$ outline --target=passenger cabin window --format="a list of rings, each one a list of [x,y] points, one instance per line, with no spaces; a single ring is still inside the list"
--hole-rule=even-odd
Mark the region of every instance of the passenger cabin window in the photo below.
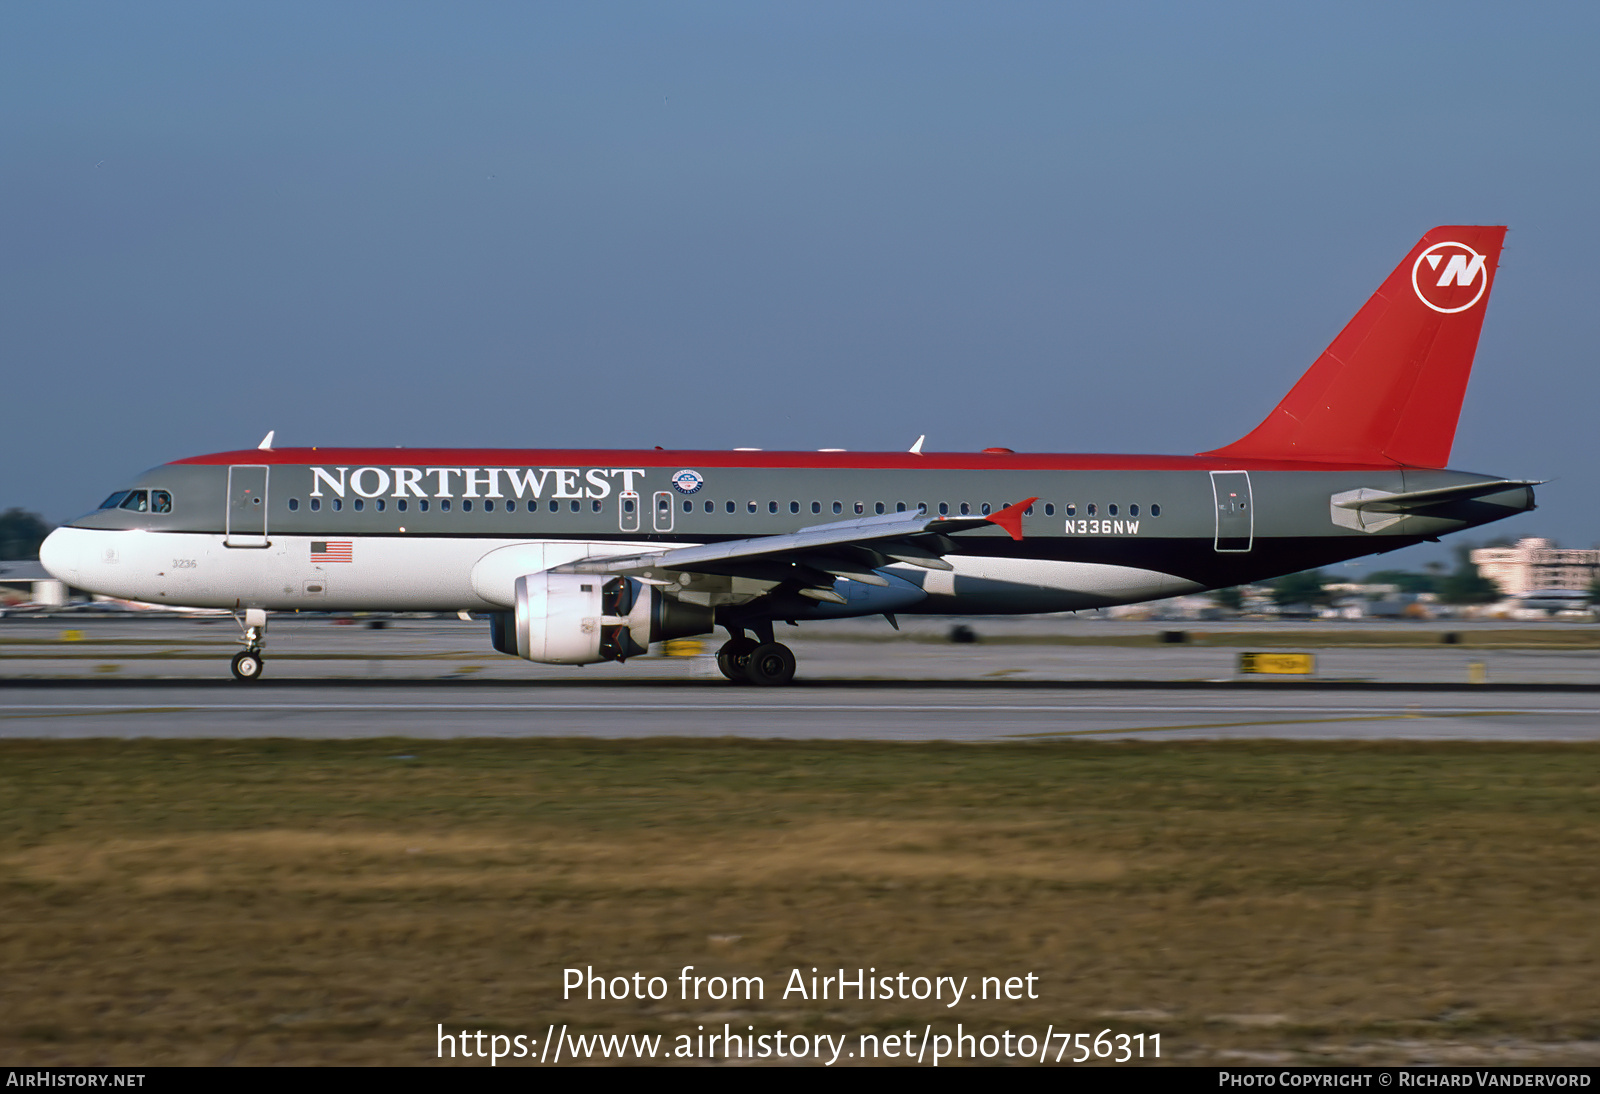
[[[756,501],[752,500],[747,503],[747,509],[748,513],[753,514],[757,512],[758,505]]]
[[[1090,517],[1095,517],[1098,511],[1096,503],[1089,503],[1086,507],[1086,514]]]
[[[137,512],[146,512],[148,508],[148,492],[144,490],[135,490],[128,492],[124,500],[120,503],[119,508]]]
[[[288,501],[288,509],[291,511],[298,511],[299,507],[299,500],[296,498],[290,498]]]
[[[791,514],[798,514],[800,511],[800,503],[797,501],[791,501],[789,504],[789,509]]]
[[[342,501],[336,498],[331,500],[332,510],[337,511],[342,510]]]
[[[320,511],[321,505],[321,499],[313,498],[310,501],[310,508],[312,512]]]
[[[938,508],[940,515],[949,515],[949,506],[947,502],[940,502]]]
[[[1138,517],[1140,512],[1140,508],[1138,504],[1130,504],[1129,509],[1129,517]]]
[[[1161,508],[1159,504],[1152,504],[1150,507],[1150,515],[1157,518],[1161,516]]]
[[[832,512],[835,514],[841,514],[843,510],[842,502],[837,501],[832,502]]]
[[[353,509],[359,512],[364,510],[365,506],[364,499],[358,498],[353,500]]]
[[[408,501],[402,498],[397,500],[397,511],[404,512],[408,511]]]
[[[1053,503],[1047,503],[1045,506],[1045,513],[1047,516],[1051,516],[1055,515],[1055,507]]]
[[[970,515],[970,508],[969,504],[965,502],[961,502],[959,506],[959,515]]]
[[[886,508],[883,502],[877,502],[875,505],[875,514],[884,514]]]
[[[1113,503],[1108,505],[1107,511],[1109,516],[1116,517],[1119,511],[1117,504]]]
[[[686,500],[683,503],[683,511],[686,513],[691,513],[694,507],[692,501]]]
[[[704,502],[703,508],[705,513],[710,514],[714,512],[715,504],[713,501],[708,500]]]
[[[983,503],[980,508],[981,514],[984,515],[989,515],[991,512],[991,508],[990,503]]]
[[[725,512],[732,515],[736,510],[736,504],[734,501],[730,500],[725,503]]]
[[[811,501],[811,512],[814,514],[820,514],[822,510],[821,502],[817,501]]]
[[[770,515],[776,515],[778,512],[778,503],[774,500],[768,502],[768,510]]]
[[[375,502],[375,509],[379,512],[383,512],[386,508],[386,501],[383,499],[377,499]],[[492,508],[492,503],[490,503],[490,504]]]
[[[444,499],[440,501],[440,508],[442,512],[450,512],[452,507],[450,499]],[[339,504],[335,501],[335,508]]]
[[[559,511],[559,502],[555,500],[551,500],[548,504],[548,508],[551,513],[555,513]]]
[[[419,499],[419,511],[424,512],[429,511],[430,503],[427,499]]]

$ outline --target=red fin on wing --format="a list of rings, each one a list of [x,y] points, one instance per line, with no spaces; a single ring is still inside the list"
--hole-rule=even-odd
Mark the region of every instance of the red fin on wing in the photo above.
[[[1022,540],[1021,522],[1025,511],[1039,499],[1035,497],[1031,497],[1023,501],[1008,506],[986,518],[991,522],[1001,527],[1015,540]]]

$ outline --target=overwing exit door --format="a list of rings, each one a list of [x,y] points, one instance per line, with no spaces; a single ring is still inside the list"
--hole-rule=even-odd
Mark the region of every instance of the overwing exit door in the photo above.
[[[1249,552],[1253,542],[1253,506],[1249,476],[1247,472],[1238,471],[1210,472],[1216,509],[1215,550],[1219,552]]]
[[[269,468],[264,465],[237,465],[229,467],[225,513],[225,546],[239,548],[263,548],[270,545],[267,537]]]

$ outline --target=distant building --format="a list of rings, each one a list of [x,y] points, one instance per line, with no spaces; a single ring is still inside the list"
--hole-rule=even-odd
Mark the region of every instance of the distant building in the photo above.
[[[1505,596],[1518,596],[1534,590],[1587,590],[1600,572],[1600,550],[1564,549],[1552,547],[1547,539],[1523,538],[1515,547],[1474,549],[1469,555],[1480,575],[1494,582]]]

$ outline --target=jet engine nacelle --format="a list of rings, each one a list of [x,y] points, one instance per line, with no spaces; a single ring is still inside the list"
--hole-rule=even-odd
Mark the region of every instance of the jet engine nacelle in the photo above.
[[[705,633],[713,630],[712,608],[679,602],[631,578],[581,574],[563,574],[541,571],[515,579],[515,610],[491,614],[491,639],[496,650],[532,661],[559,664],[583,664],[623,660],[646,652],[651,642]]]

